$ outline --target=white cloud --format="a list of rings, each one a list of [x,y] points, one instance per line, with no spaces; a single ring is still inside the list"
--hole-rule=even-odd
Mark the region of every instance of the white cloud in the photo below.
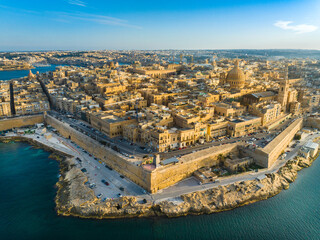
[[[138,29],[142,29],[142,27],[135,25],[130,24],[127,20],[112,17],[101,15],[93,14],[89,14],[81,12],[72,13],[64,12],[51,12],[55,14],[55,17],[58,17],[58,19],[62,19],[66,21],[76,20],[96,23],[104,25],[109,25],[125,27]]]
[[[86,7],[86,3],[80,0],[68,0],[68,3],[74,5],[81,6],[82,7]]]
[[[275,26],[285,30],[291,30],[298,34],[300,34],[312,32],[317,30],[318,28],[318,27],[314,25],[304,24],[292,25],[293,22],[291,21],[278,21],[274,23],[274,27]]]

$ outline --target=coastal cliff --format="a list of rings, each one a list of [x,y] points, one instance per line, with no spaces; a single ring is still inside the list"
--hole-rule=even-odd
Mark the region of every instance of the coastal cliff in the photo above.
[[[301,157],[297,157],[289,161],[275,173],[267,175],[264,179],[238,182],[231,184],[193,193],[182,195],[178,198],[155,203],[150,202],[144,203],[135,197],[123,197],[115,200],[110,199],[102,202],[95,196],[93,191],[84,184],[87,180],[86,176],[74,165],[72,159],[67,159],[61,163],[62,165],[61,172],[62,176],[57,184],[59,188],[56,199],[57,211],[59,214],[69,216],[69,215],[87,218],[113,218],[136,217],[147,217],[158,216],[177,217],[191,214],[195,215],[202,214],[207,214],[224,211],[252,203],[272,197],[279,193],[284,189],[288,189],[290,184],[296,179],[298,171],[312,164],[313,159],[306,159]]]

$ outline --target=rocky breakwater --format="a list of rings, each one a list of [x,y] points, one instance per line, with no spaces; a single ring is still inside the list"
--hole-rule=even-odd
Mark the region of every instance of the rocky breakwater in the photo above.
[[[145,217],[158,216],[177,217],[191,214],[195,215],[202,214],[207,214],[229,210],[238,207],[269,198],[279,193],[284,189],[288,189],[290,183],[296,179],[298,171],[311,165],[313,159],[308,159],[298,157],[289,161],[275,173],[267,175],[264,179],[239,182],[206,190],[183,195],[178,198],[163,201],[155,203],[150,202],[144,203],[139,201],[134,197],[124,197],[112,200],[110,199],[102,202],[95,196],[93,191],[83,183],[87,182],[87,178],[73,163],[73,159],[67,159],[61,163],[62,165],[61,171],[62,175],[58,184],[59,188],[56,199],[58,213],[64,215],[70,215],[88,218],[112,218],[135,217]]]

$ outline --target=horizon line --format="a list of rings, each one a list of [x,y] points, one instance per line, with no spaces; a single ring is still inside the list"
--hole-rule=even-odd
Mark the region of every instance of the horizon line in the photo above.
[[[162,48],[158,49],[90,49],[92,50],[86,49],[79,50],[61,49],[49,49],[29,50],[0,50],[0,53],[9,52],[43,52],[58,51],[56,52],[63,51],[77,52],[86,51],[216,51],[245,50],[281,50],[310,51],[320,51],[320,49],[304,48],[211,48],[204,48],[202,49],[198,48],[190,49],[166,48],[160,49]]]

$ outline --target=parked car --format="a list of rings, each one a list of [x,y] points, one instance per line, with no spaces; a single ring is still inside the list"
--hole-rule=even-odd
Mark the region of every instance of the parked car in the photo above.
[[[101,198],[102,196],[102,194],[101,193],[97,195],[97,198]]]
[[[114,170],[112,168],[106,165],[104,166],[109,169],[110,171]]]

